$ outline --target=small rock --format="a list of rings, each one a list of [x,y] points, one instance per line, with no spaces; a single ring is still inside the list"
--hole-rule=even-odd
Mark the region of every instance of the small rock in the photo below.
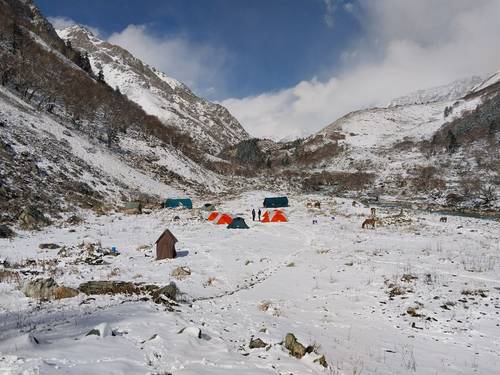
[[[259,338],[255,339],[251,339],[249,344],[249,348],[251,349],[262,348],[266,347],[268,344],[264,342],[264,341]]]
[[[61,246],[57,244],[53,243],[41,243],[43,244],[39,244],[39,248],[42,249],[59,249]]]
[[[0,238],[10,238],[14,236],[14,232],[6,225],[2,225],[4,224],[0,225]]]
[[[171,276],[176,278],[181,279],[191,275],[191,272],[189,268],[187,267],[177,267],[171,272]]]
[[[318,363],[325,368],[329,367],[328,366],[325,356],[326,355],[322,355],[322,356],[318,358],[313,361],[314,363]]]
[[[104,337],[109,336],[114,334],[107,323],[101,323],[95,327],[86,334],[86,336],[95,335],[100,337]]]
[[[186,335],[200,339],[202,338],[202,336],[201,329],[197,327],[193,326],[189,326],[182,329],[177,333],[180,334],[186,334]]]

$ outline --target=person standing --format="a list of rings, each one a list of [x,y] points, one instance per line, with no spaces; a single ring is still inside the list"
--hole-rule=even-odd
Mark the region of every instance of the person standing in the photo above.
[[[255,221],[255,216],[256,214],[255,209],[252,209],[252,220]]]
[[[259,207],[258,212],[258,221],[261,221],[261,211]]]

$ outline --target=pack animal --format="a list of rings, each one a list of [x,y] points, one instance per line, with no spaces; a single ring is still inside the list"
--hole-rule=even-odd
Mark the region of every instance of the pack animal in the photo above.
[[[373,229],[374,227],[375,229],[375,225],[376,219],[374,218],[368,218],[367,220],[366,218],[362,224],[362,227],[363,229],[369,225],[371,225]]]
[[[447,221],[447,217],[441,217],[440,220],[440,222],[446,223]]]

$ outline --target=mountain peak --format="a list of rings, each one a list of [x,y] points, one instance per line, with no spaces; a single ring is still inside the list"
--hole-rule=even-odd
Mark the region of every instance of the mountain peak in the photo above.
[[[158,117],[165,125],[175,127],[188,134],[203,149],[214,155],[226,147],[237,143],[250,137],[240,124],[229,112],[226,108],[197,96],[184,84],[162,72],[148,65],[125,49],[101,39],[85,27],[79,25],[75,25],[58,31],[59,36],[63,39],[71,42],[73,47],[87,52],[94,71],[102,71],[106,82],[112,87],[117,88],[131,100],[141,106],[146,113]]]

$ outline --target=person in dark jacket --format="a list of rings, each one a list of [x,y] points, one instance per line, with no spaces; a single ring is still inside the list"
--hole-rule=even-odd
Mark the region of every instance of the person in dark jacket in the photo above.
[[[258,212],[258,221],[261,221],[261,211],[259,207]]]
[[[256,214],[255,209],[252,209],[252,220],[255,221],[255,218]]]

